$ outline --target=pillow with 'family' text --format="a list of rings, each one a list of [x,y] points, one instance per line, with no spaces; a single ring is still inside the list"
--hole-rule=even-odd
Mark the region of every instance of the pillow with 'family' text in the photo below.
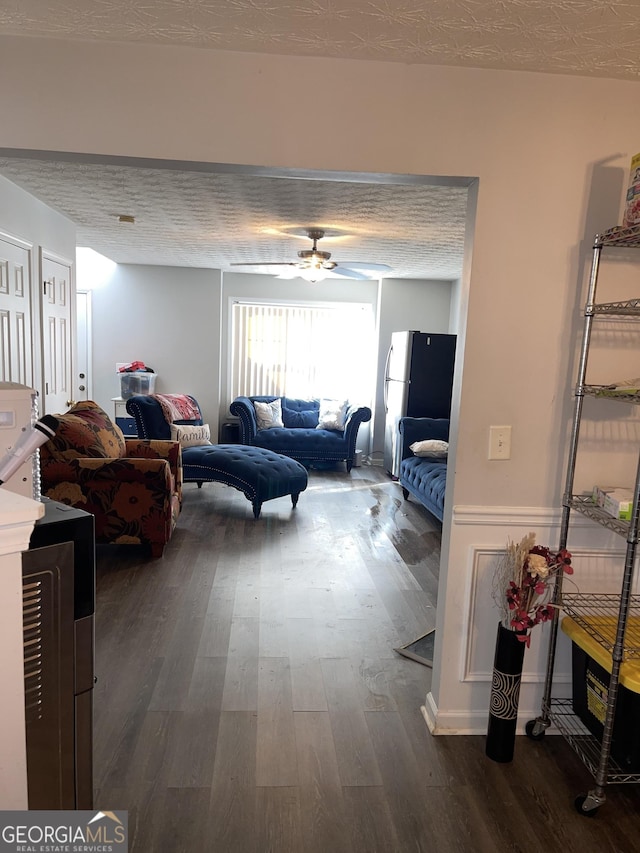
[[[335,430],[340,431],[344,430],[349,402],[345,400],[320,399],[318,422],[316,429]]]
[[[282,418],[282,402],[280,397],[270,402],[261,402],[255,401],[253,405],[255,410],[258,430],[280,427],[284,426]]]
[[[170,427],[171,431],[171,440],[178,441],[183,448],[206,445],[210,445],[210,428],[208,424],[196,425],[184,425],[171,423]]]
[[[443,440],[432,439],[414,442],[410,446],[411,451],[418,457],[426,457],[445,458],[448,454],[448,442]]]

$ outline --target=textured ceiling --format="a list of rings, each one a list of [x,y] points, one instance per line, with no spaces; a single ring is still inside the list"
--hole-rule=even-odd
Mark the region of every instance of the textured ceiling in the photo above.
[[[0,173],[76,223],[78,244],[88,246],[118,262],[229,269],[232,263],[295,261],[299,250],[312,247],[304,235],[307,227],[321,227],[327,232],[318,248],[331,252],[335,262],[387,263],[392,277],[453,279],[461,275],[467,188],[413,183],[391,184],[281,177],[158,168],[0,157]],[[119,215],[135,216],[135,224],[119,223]],[[246,272],[275,272],[279,270],[246,267]]]
[[[0,35],[129,42],[290,55],[375,60],[528,71],[640,80],[640,0],[325,0],[65,0],[10,0],[0,4]],[[385,263],[392,267],[391,276],[414,278],[456,278],[461,272],[466,191],[463,187],[314,180],[156,168],[139,169],[119,163],[55,162],[0,157],[0,173],[69,217],[77,224],[78,241],[122,262],[228,268],[232,262],[295,260],[297,251],[310,245],[291,235],[313,226],[326,228],[327,237],[319,247],[332,252],[332,260]],[[117,214],[135,215],[135,225],[119,224]]]
[[[0,5],[0,33],[24,36],[49,36],[71,39],[91,39],[185,45],[200,48],[293,55],[365,59],[572,74],[640,80],[640,9],[637,0],[416,0],[145,0],[10,0]]]

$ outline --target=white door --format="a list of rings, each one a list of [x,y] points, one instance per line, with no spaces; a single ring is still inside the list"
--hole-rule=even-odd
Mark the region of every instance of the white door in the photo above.
[[[41,290],[42,310],[44,413],[64,413],[73,403],[73,359],[75,347],[72,329],[74,316],[72,290],[72,262],[43,251],[41,257],[42,291]]]
[[[31,245],[4,233],[0,233],[0,381],[15,382],[34,388],[32,337],[32,282]]]

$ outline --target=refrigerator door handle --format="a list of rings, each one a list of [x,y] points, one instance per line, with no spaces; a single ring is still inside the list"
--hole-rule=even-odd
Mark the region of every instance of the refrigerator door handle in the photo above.
[[[383,399],[385,411],[388,411],[388,383],[389,377],[388,373],[390,360],[393,346],[390,346],[387,354],[384,372]]]

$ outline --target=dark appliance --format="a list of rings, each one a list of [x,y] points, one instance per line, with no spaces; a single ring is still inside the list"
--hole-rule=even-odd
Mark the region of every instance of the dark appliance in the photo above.
[[[22,554],[25,675],[25,698],[28,792],[29,810],[91,810],[93,806],[93,724],[95,577],[95,543],[93,514],[44,498],[45,515],[35,523],[28,550]]]
[[[407,416],[412,417],[450,418],[456,343],[456,336],[448,334],[435,334],[416,331],[393,332],[385,367],[384,388],[385,422],[384,469],[396,479],[399,475],[401,456],[401,445],[398,426],[400,418]]]

